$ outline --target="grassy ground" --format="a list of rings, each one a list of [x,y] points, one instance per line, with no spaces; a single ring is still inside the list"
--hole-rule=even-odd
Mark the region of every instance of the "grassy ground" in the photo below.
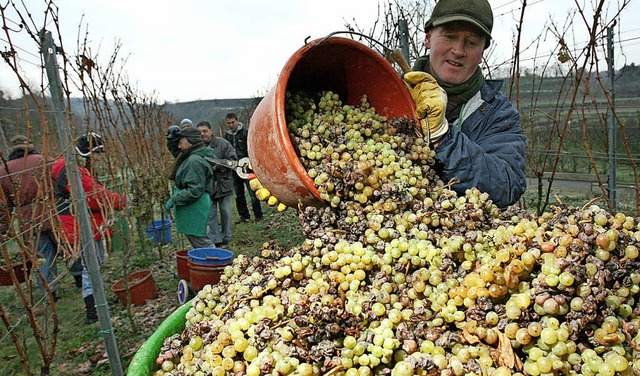
[[[174,231],[172,242],[160,249],[156,247],[146,252],[136,252],[129,263],[129,269],[148,268],[152,269],[158,292],[158,297],[142,306],[132,306],[129,313],[110,289],[115,282],[123,277],[121,267],[124,254],[120,251],[112,251],[102,270],[104,283],[121,362],[125,371],[131,359],[143,342],[155,331],[159,324],[179,306],[177,295],[178,280],[174,252],[188,248],[188,242]],[[84,306],[80,289],[75,287],[73,279],[69,274],[63,278],[59,291],[60,300],[55,304],[54,309],[58,319],[58,334],[50,375],[112,375],[99,324],[84,325]],[[273,240],[283,246],[292,246],[300,243],[296,210],[290,208],[283,212],[278,212],[263,205],[265,216],[261,222],[234,225],[234,234],[229,248],[238,254],[255,255],[264,241]],[[26,311],[14,286],[1,286],[0,291],[0,304],[11,319],[22,318],[12,331],[18,339],[19,345],[26,352],[31,374],[41,375],[42,358],[32,334]],[[11,336],[4,325],[0,327],[0,375],[26,375]],[[35,292],[34,311],[42,327],[48,325],[47,335],[43,342],[51,344],[52,312],[45,300],[38,302],[39,294]],[[64,265],[60,262],[59,271],[64,269]],[[27,287],[24,282],[21,287]]]

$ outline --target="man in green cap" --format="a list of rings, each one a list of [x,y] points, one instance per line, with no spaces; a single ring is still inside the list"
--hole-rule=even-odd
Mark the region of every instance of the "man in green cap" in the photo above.
[[[459,181],[451,187],[460,194],[473,187],[489,194],[490,199],[500,208],[515,204],[526,189],[525,168],[525,138],[521,130],[518,110],[509,102],[508,98],[499,92],[502,81],[485,80],[480,67],[484,51],[490,45],[493,22],[493,12],[487,0],[440,0],[434,8],[431,16],[425,25],[425,44],[430,54],[417,59],[413,67],[414,72],[406,73],[404,79],[412,88],[412,95],[416,103],[418,118],[423,119],[423,133],[430,136],[430,141],[436,153],[436,168],[443,181]]]

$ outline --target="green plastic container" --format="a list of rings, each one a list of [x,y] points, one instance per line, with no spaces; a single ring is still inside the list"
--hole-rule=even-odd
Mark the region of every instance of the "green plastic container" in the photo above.
[[[127,376],[148,376],[160,368],[156,363],[156,359],[165,339],[175,334],[181,333],[184,329],[186,324],[186,314],[191,307],[193,302],[189,301],[181,306],[162,322],[158,328],[141,346],[134,356],[127,370]]]

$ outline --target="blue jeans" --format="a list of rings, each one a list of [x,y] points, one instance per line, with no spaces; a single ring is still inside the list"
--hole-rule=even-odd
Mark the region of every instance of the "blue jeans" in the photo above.
[[[227,244],[231,241],[232,233],[232,195],[231,193],[227,195],[219,198],[212,198],[211,208],[209,218],[209,237],[213,240],[215,244],[220,244],[222,243]],[[220,214],[218,221],[218,210]]]
[[[85,259],[86,255],[84,251],[81,253],[82,265],[82,297],[84,298],[88,296],[93,294],[93,290],[91,280],[86,266]],[[102,265],[104,258],[104,248],[102,240],[94,240],[95,247],[96,251],[96,255],[98,258],[98,264]]]
[[[35,236],[34,241],[37,245],[38,255],[46,260],[39,268],[42,276],[49,286],[50,292],[56,292],[58,285],[56,280],[57,276],[57,269],[56,260],[58,248],[58,245],[52,232],[50,231],[44,231]],[[45,292],[45,288],[41,278],[37,276],[37,285],[39,290],[43,293]]]

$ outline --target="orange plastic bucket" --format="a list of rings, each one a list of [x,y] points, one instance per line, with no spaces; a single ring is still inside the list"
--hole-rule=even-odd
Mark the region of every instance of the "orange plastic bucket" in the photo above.
[[[218,284],[226,266],[231,264],[231,261],[226,263],[216,265],[212,264],[204,264],[196,263],[190,260],[188,262],[190,280],[189,283],[192,289],[199,292],[206,284],[214,285]]]
[[[183,279],[189,281],[188,255],[188,248],[183,250],[177,251],[175,253],[177,269],[177,274],[178,278]]]
[[[296,207],[300,200],[304,205],[321,206],[322,202],[318,191],[298,157],[289,137],[285,115],[285,95],[287,90],[295,91],[302,90],[312,93],[328,90],[338,93],[344,104],[358,105],[362,96],[366,94],[378,113],[388,117],[415,116],[415,105],[410,94],[400,76],[388,62],[380,54],[363,44],[347,38],[331,37],[326,39],[317,39],[302,47],[289,58],[281,72],[275,87],[271,89],[258,105],[252,116],[248,132],[249,155],[253,169],[261,183],[284,204]]]
[[[155,299],[157,296],[157,288],[152,273],[151,269],[145,269],[129,274],[127,278],[129,285],[129,291],[131,299],[131,304],[136,305],[144,305],[149,300]],[[128,305],[127,293],[124,279],[120,279],[114,284],[111,289],[123,304],[124,306]]]

